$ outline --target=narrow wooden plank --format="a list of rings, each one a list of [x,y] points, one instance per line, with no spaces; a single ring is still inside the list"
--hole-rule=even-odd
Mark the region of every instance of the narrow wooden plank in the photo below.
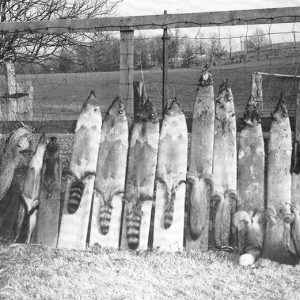
[[[189,213],[188,224],[186,228],[186,247],[196,249],[207,250],[209,242],[209,228],[210,222],[209,218],[211,205],[212,182],[213,160],[214,131],[215,109],[213,83],[212,76],[208,68],[204,68],[199,78],[196,96],[196,100],[194,105],[191,138],[191,144],[188,179],[189,181],[189,196],[188,200]]]
[[[296,109],[295,126],[295,141],[299,143],[300,143],[300,81],[298,81],[297,91],[296,100]]]
[[[103,121],[99,151],[94,189],[92,215],[90,235],[90,245],[98,244],[102,247],[111,247],[117,249],[119,245],[120,234],[121,230],[122,200],[124,194],[127,159],[128,143],[128,125],[123,103],[119,97],[116,97]]]
[[[86,245],[94,184],[101,133],[101,127],[102,121],[99,102],[94,93],[92,91],[83,105],[75,130],[75,138],[73,146],[69,169],[70,176],[68,177],[64,205],[59,235],[58,244],[58,248],[81,249],[85,249]]]
[[[16,33],[20,34],[37,33],[43,33],[58,34],[72,32],[85,32],[94,30],[111,31],[134,30],[157,29],[168,27],[169,28],[207,27],[216,26],[230,26],[248,24],[248,25],[259,24],[294,23],[300,21],[300,6],[290,7],[242,10],[206,12],[179,14],[157,15],[118,17],[97,18],[76,20],[74,19],[64,19],[47,21],[31,22],[2,22],[0,25],[0,33]]]
[[[155,211],[154,226],[153,247],[163,251],[181,251],[183,247],[185,208],[186,175],[187,165],[187,154],[188,142],[186,122],[184,115],[176,100],[174,99],[165,115],[161,129],[158,150],[158,157],[156,181],[156,190]]]
[[[262,81],[262,75],[258,73],[254,73],[253,75],[252,73],[252,91],[251,93],[257,107],[258,112],[262,111],[263,107],[263,100]]]
[[[224,80],[220,87],[218,95],[216,96],[215,109],[215,126],[213,163],[214,187],[214,193],[211,197],[215,202],[216,204],[214,220],[214,239],[216,247],[228,246],[230,242],[230,238],[232,215],[235,211],[236,207],[237,193],[237,158],[236,135],[236,122],[235,118],[233,96],[231,90],[226,80]]]
[[[40,197],[37,227],[37,242],[52,247],[56,247],[57,243],[59,226],[60,204],[61,182],[61,165],[60,148],[56,137],[51,137],[49,140],[44,157],[42,173]]]
[[[133,127],[131,133],[126,179],[125,192],[124,199],[126,200],[124,208],[124,215],[123,220],[121,246],[123,249],[144,250],[148,249],[148,241],[151,215],[151,211],[153,200],[155,173],[156,169],[159,135],[159,124],[157,114],[149,99],[144,103],[142,114],[144,117],[134,121]]]
[[[283,98],[281,97],[276,109],[273,114],[273,118],[270,133],[270,139],[268,145],[268,162],[267,166],[268,170],[267,181],[267,228],[265,246],[265,254],[267,258],[278,261],[282,263],[293,263],[295,259],[288,250],[291,240],[290,233],[290,224],[286,222],[287,215],[291,212],[291,202],[292,180],[290,171],[291,165],[292,143],[292,139],[288,114]]]
[[[35,150],[34,154],[31,159],[24,182],[21,195],[20,196],[20,202],[18,214],[17,227],[17,231],[16,242],[23,242],[27,243],[31,242],[35,242],[35,238],[33,233],[36,225],[37,217],[37,213],[39,201],[41,178],[44,154],[46,149],[47,142],[47,138],[43,134],[40,138]]]
[[[130,117],[134,114],[133,91],[133,75],[134,71],[133,66],[133,61],[134,39],[134,31],[121,31],[120,44],[120,70],[119,74],[120,78],[119,87],[119,95],[123,101],[125,105],[127,115]]]
[[[280,77],[287,78],[296,79],[300,79],[300,76],[294,75],[282,74],[270,73],[260,72],[255,73],[257,74],[264,75],[272,77]]]
[[[239,260],[241,265],[252,265],[261,254],[262,250],[263,236],[263,220],[265,185],[265,148],[262,130],[256,102],[253,96],[251,96],[246,107],[243,120],[243,127],[238,139],[238,167],[237,171],[238,195],[238,210],[233,219],[233,223],[234,227],[237,231],[238,241],[238,247],[242,255]]]

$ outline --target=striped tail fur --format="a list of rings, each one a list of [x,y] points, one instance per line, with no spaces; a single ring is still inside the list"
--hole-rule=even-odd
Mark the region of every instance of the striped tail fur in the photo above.
[[[67,207],[68,213],[73,214],[78,210],[81,200],[85,185],[84,187],[84,185],[82,181],[77,179],[76,181],[72,182],[71,186],[70,191],[69,201]]]
[[[123,194],[125,192],[123,191],[117,191],[111,194],[107,201],[104,194],[105,193],[100,190],[95,188],[95,193],[99,193],[97,194],[101,196],[100,204],[99,219],[99,226],[100,232],[104,235],[108,234],[110,227],[111,217],[113,208],[112,203],[114,196]]]
[[[133,250],[137,249],[139,245],[140,235],[140,229],[142,217],[141,203],[137,203],[133,208],[131,212],[127,215],[127,239],[129,248]]]
[[[164,228],[166,229],[170,228],[173,222],[174,210],[174,203],[176,195],[176,193],[179,187],[182,183],[186,183],[186,181],[185,180],[181,180],[176,184],[174,184],[170,192],[167,185],[167,183],[160,177],[156,178],[161,184],[164,190],[165,205],[164,212]]]
[[[137,249],[139,245],[140,239],[140,230],[142,219],[143,214],[142,210],[142,206],[145,201],[153,201],[153,196],[141,194],[138,199],[133,202],[129,208],[127,212],[127,240],[129,248],[133,250]],[[123,196],[123,197],[126,201],[130,203],[129,197],[127,196]]]
[[[70,177],[71,175],[72,183],[70,189],[69,200],[67,206],[67,210],[69,214],[74,214],[78,209],[80,205],[85,186],[84,182],[83,181],[88,177],[92,175],[95,176],[95,173],[89,171],[85,172],[81,179],[78,179],[76,175],[70,171],[69,172]]]

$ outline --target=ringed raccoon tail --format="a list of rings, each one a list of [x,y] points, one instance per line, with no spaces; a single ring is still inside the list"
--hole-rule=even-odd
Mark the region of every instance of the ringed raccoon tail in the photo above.
[[[124,190],[118,190],[112,193],[106,201],[106,196],[104,192],[103,192],[99,189],[95,187],[94,188],[94,193],[99,195],[100,206],[99,213],[99,226],[100,232],[104,235],[108,234],[110,228],[110,224],[111,220],[113,206],[112,205],[113,197],[119,195],[124,194]]]
[[[81,178],[82,179],[77,178],[77,177],[73,172],[69,170],[68,174],[71,178],[72,182],[70,189],[69,200],[67,205],[67,209],[68,213],[73,214],[78,210],[82,197],[85,186],[84,182],[83,182],[87,177],[91,176],[95,176],[95,172],[87,171],[85,172]]]
[[[100,230],[103,235],[109,234],[108,233],[110,228],[110,224],[112,211],[112,207],[111,203],[102,203],[102,205],[100,207],[99,220]]]
[[[174,184],[171,190],[172,191],[169,191],[167,183],[161,177],[157,177],[158,180],[161,184],[163,188],[165,193],[164,194],[165,205],[164,210],[164,228],[167,229],[171,227],[173,221],[174,209],[174,203],[176,195],[176,193],[179,187],[182,183],[186,183],[185,180],[181,180],[176,184]]]
[[[84,184],[82,181],[77,179],[76,181],[72,182],[71,186],[70,191],[69,201],[67,207],[68,213],[73,214],[78,210],[81,200],[85,185]]]
[[[164,223],[164,228],[167,229],[171,226],[173,221],[174,207],[174,202],[176,194],[176,191],[174,187],[173,188],[171,192],[171,198],[167,199],[165,206]]]
[[[128,214],[127,219],[127,237],[128,245],[130,249],[135,250],[139,246],[140,234],[140,229],[142,217],[142,212],[141,207],[134,207],[133,211]]]

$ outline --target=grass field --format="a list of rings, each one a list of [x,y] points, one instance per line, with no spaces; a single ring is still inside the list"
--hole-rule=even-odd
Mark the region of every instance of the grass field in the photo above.
[[[300,299],[300,287],[299,283],[300,265],[296,266],[281,265],[261,258],[255,267],[239,267],[237,255],[223,252],[187,252],[170,254],[155,252],[148,252],[136,253],[125,251],[90,249],[86,252],[80,251],[72,251],[44,248],[37,246],[12,245],[0,247],[1,264],[0,269],[0,299],[152,299],[294,299]]]
[[[34,112],[35,116],[51,116],[55,119],[78,115],[81,105],[92,89],[101,101],[101,109],[104,113],[113,99],[118,94],[119,88],[119,72],[109,72],[103,73],[99,72],[97,73],[42,74],[21,75],[17,76],[17,81],[32,80],[34,88]],[[216,93],[223,78],[228,78],[231,85],[235,100],[236,110],[239,116],[243,111],[251,90],[251,74],[254,72],[261,72],[287,74],[294,75],[300,73],[293,59],[287,58],[277,59],[247,63],[213,67],[212,71],[214,82],[215,91]],[[176,96],[179,100],[187,116],[190,116],[193,108],[200,69],[177,69],[173,70],[169,70],[169,83],[170,97]],[[293,115],[295,108],[294,103],[296,90],[296,86],[293,79],[286,79],[263,76],[264,107],[263,114],[269,116],[271,111],[275,108],[279,95],[281,91],[285,94],[288,107]],[[144,73],[147,94],[154,103],[156,108],[160,111],[161,107],[162,74],[161,70],[151,70]],[[134,75],[134,80],[142,80],[141,72],[136,71]],[[3,87],[3,76],[0,82]]]

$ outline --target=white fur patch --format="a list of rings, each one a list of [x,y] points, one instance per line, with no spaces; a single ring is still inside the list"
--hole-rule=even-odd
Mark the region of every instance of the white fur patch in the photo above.
[[[248,253],[241,255],[239,259],[239,264],[242,266],[249,266],[254,264],[255,262],[255,257],[251,254],[246,254]]]

